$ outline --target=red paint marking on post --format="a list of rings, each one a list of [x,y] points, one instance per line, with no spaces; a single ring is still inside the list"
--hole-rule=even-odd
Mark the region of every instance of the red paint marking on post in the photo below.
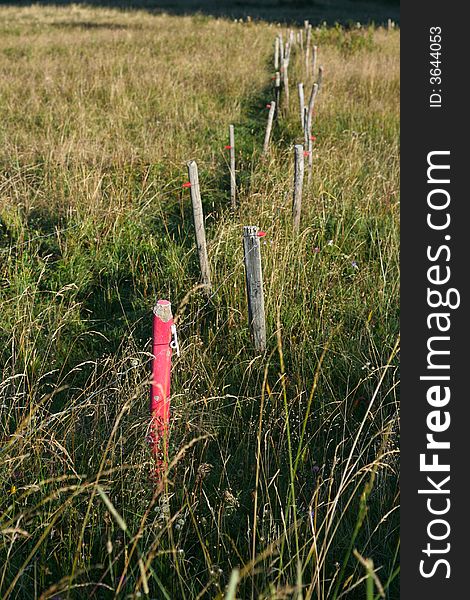
[[[266,107],[268,109],[272,108],[271,107],[271,104],[267,104]]]
[[[191,187],[191,183],[189,182],[187,182],[182,185],[183,188],[187,188]]]
[[[159,300],[153,310],[153,330],[152,353],[154,357],[152,363],[151,399],[150,405],[151,413],[151,429],[150,438],[156,465],[155,475],[159,480],[165,466],[168,453],[168,441],[170,410],[170,380],[172,349],[171,344],[173,319],[170,302],[166,300]]]
[[[309,151],[305,151],[303,152],[304,156],[309,156],[310,152]]]
[[[230,145],[225,145],[225,149],[232,149],[232,146]]]
[[[260,230],[261,231],[259,231],[255,234],[259,237],[263,237],[266,236],[266,232]]]

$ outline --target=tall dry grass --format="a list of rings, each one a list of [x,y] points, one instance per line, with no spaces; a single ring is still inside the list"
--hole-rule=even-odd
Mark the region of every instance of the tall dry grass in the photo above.
[[[300,234],[293,237],[291,218],[293,143],[303,140],[293,86],[291,111],[283,110],[267,161],[260,158],[267,103],[271,98],[272,50],[278,27],[197,17],[173,17],[77,7],[0,9],[0,253],[0,332],[3,372],[0,394],[0,594],[1,598],[105,597],[198,598],[363,598],[367,584],[369,597],[397,598],[398,341],[398,33],[375,29],[324,28],[313,32],[326,73],[316,111],[313,184],[305,187]],[[176,309],[182,353],[173,366],[170,468],[162,488],[150,481],[151,458],[147,442],[151,307],[157,297],[168,297]],[[256,357],[249,342],[240,226],[255,223],[267,232],[262,248],[268,335],[267,355]],[[215,292],[209,301],[196,287],[199,280],[188,193],[182,187],[189,158],[199,164]],[[240,207],[236,215],[230,215],[226,153],[228,123],[235,123]],[[291,81],[310,85],[299,52],[291,64]]]

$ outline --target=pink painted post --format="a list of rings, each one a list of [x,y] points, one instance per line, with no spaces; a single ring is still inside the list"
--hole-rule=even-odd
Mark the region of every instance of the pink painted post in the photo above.
[[[151,406],[151,437],[152,451],[155,457],[157,478],[161,477],[162,471],[167,461],[168,449],[168,436],[170,412],[170,379],[172,348],[173,319],[170,302],[166,300],[159,300],[153,310],[153,332],[152,353],[154,357],[152,361]]]

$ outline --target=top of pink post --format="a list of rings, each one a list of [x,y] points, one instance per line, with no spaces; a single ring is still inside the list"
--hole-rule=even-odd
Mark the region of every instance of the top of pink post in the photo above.
[[[154,314],[164,322],[169,322],[172,318],[171,304],[168,300],[160,299],[157,303],[153,310]]]

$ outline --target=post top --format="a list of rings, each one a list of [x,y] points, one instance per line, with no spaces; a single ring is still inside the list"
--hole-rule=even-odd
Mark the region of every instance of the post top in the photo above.
[[[244,226],[243,229],[244,235],[248,235],[246,236],[252,235],[256,235],[256,234],[258,231],[258,226],[253,226],[249,225],[251,226]]]
[[[171,303],[167,300],[162,299],[158,300],[153,310],[153,313],[164,322],[169,322],[172,318]]]

